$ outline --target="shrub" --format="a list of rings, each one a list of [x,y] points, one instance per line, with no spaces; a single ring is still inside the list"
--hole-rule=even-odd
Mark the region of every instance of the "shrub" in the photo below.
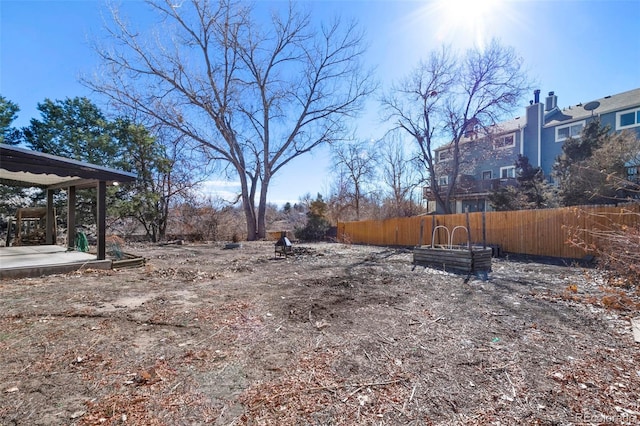
[[[609,272],[609,284],[620,287],[637,287],[640,280],[640,252],[638,248],[640,244],[640,212],[625,208],[621,208],[618,212],[607,215],[603,213],[596,215],[581,209],[576,209],[579,215],[584,217],[584,229],[569,229],[569,244],[582,248],[585,252],[596,256],[599,267]]]

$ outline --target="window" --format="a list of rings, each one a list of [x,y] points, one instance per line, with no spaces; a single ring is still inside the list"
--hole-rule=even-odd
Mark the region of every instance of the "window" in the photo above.
[[[506,167],[501,167],[500,170],[500,178],[503,179],[511,178],[515,178],[515,166],[510,166]]]
[[[488,170],[490,171],[483,171],[482,174],[482,180],[488,180],[492,179],[492,171]]]
[[[439,162],[448,160],[451,158],[451,154],[449,150],[441,150],[443,151],[438,151],[438,160]]]
[[[620,130],[635,127],[640,126],[640,108],[619,112],[616,115],[616,130]]]
[[[556,139],[555,137],[556,142],[560,142],[565,140],[570,137],[573,138],[580,136],[581,132],[585,125],[585,121],[580,121],[582,122],[578,122],[563,126],[556,127]]]
[[[448,184],[448,176],[442,176],[438,178],[438,184],[441,186],[447,186]]]
[[[494,139],[493,143],[494,149],[500,149],[514,147],[515,145],[515,134],[512,133],[512,134],[500,136]]]

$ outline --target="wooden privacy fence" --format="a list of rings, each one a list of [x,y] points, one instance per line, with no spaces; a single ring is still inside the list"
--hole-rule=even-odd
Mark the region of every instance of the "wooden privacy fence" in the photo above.
[[[566,243],[570,238],[577,236],[583,239],[587,244],[594,243],[594,233],[605,233],[621,229],[625,226],[638,228],[640,224],[640,203],[621,206],[582,206],[551,209],[477,213],[469,213],[469,225],[471,241],[475,243],[483,243],[483,220],[486,244],[499,245],[502,251],[521,254],[581,259],[586,253],[581,249]],[[457,226],[466,226],[467,218],[465,214],[454,214],[450,215],[430,215],[402,218],[396,218],[378,221],[372,220],[353,222],[338,222],[338,241],[348,243],[393,246],[391,245],[408,246],[430,245],[434,227],[438,227],[435,234],[435,244],[447,244],[447,230],[439,226],[446,227],[450,232]],[[452,238],[452,244],[463,244],[467,242],[467,236],[464,230],[457,229]]]

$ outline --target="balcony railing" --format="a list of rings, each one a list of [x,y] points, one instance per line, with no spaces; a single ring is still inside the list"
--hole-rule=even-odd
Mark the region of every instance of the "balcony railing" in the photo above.
[[[502,179],[492,179],[478,180],[460,179],[460,181],[456,183],[453,193],[454,197],[466,197],[484,195],[501,187],[514,186],[518,183],[515,178],[504,178]],[[434,198],[430,186],[425,186],[423,189],[423,199],[430,199]],[[448,185],[440,185],[438,189],[441,194],[444,194],[447,190]]]

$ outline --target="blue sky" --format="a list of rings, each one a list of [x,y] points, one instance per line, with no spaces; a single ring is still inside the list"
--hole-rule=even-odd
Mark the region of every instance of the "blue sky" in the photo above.
[[[400,1],[304,1],[318,20],[338,14],[357,20],[365,30],[370,46],[367,57],[368,65],[376,67],[376,76],[383,89],[410,72],[420,59],[444,44],[462,50],[495,38],[514,49],[523,58],[531,79],[544,95],[549,91],[556,91],[559,107],[569,106],[640,87],[640,0],[482,0]],[[90,46],[89,40],[103,37],[102,23],[107,13],[104,2],[89,0],[44,1],[26,0],[0,0],[0,93],[21,107],[16,126],[26,126],[33,117],[39,118],[36,106],[46,98],[57,99],[86,95],[100,106],[102,100],[79,83],[79,76],[90,74],[98,67],[97,59]],[[325,149],[295,161],[276,175],[268,199],[276,203],[295,202],[305,193],[328,193],[332,175]],[[389,125],[378,121],[378,105],[373,99],[357,125],[357,136],[363,140],[380,139]],[[124,0],[123,4],[131,19],[144,20],[144,5],[138,0]],[[521,115],[529,101],[527,97],[513,115]],[[213,179],[209,187],[216,191],[226,189]]]

